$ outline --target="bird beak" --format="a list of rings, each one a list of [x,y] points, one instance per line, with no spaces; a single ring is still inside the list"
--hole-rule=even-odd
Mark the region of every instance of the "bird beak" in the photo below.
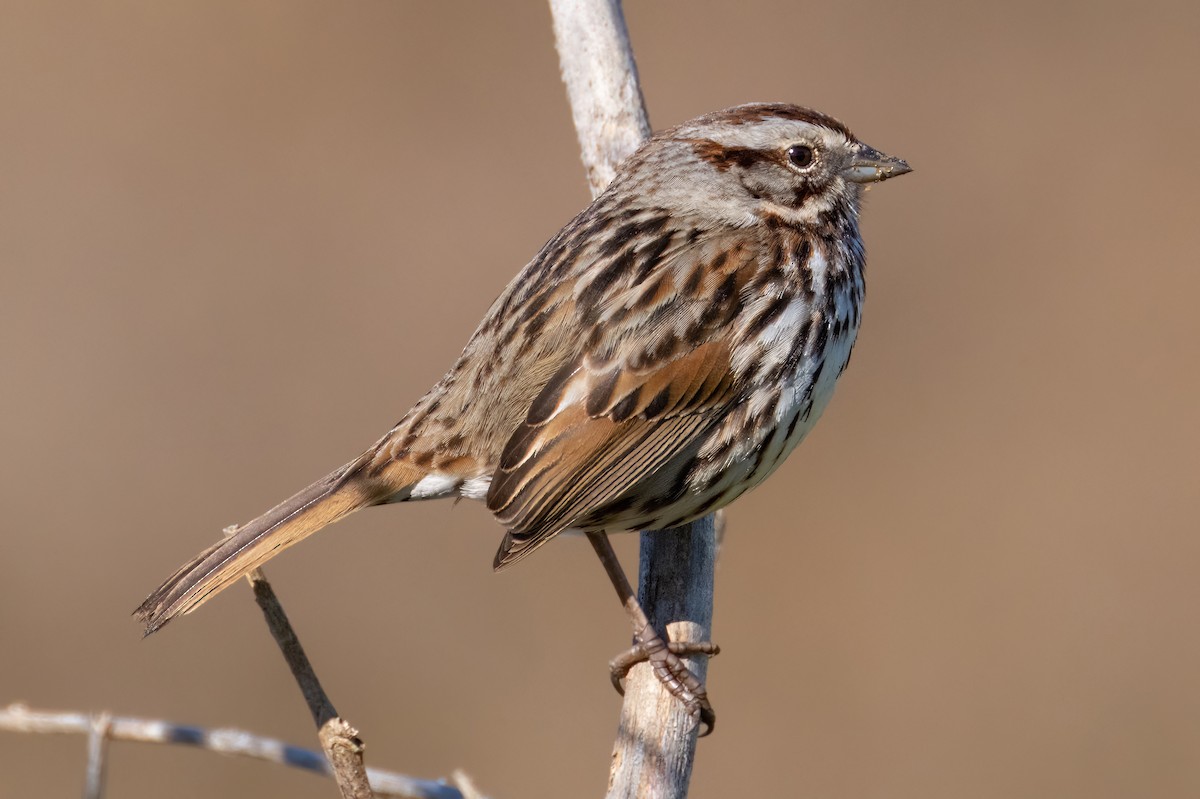
[[[857,183],[871,183],[881,181],[907,173],[912,171],[911,167],[902,159],[886,155],[864,144],[859,144],[858,148],[849,165],[844,169],[842,173],[846,180]]]

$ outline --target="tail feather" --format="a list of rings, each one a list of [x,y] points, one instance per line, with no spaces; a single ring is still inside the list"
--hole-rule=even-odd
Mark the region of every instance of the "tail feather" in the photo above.
[[[135,617],[145,625],[145,634],[149,635],[176,617],[191,612],[213,595],[264,563],[280,551],[356,510],[385,500],[395,490],[381,486],[382,481],[369,481],[362,478],[356,461],[324,477],[259,517],[237,529],[233,534],[202,552],[172,575],[134,611]]]

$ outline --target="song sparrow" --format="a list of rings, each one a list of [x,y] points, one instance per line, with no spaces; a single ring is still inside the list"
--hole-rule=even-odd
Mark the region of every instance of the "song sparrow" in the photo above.
[[[135,611],[150,633],[195,607],[279,551],[364,506],[445,497],[482,499],[507,531],[494,561],[497,569],[522,559],[565,529],[587,532],[632,616],[641,654],[650,658],[661,681],[711,727],[712,711],[702,685],[645,619],[607,541],[607,531],[672,528],[721,508],[769,476],[816,423],[848,361],[860,322],[864,291],[864,251],[858,225],[861,186],[911,171],[907,164],[864,145],[839,121],[814,111],[787,104],[750,104],[703,116],[656,135],[625,161],[607,190],[548,242],[496,300],[450,370],[389,432],[363,454],[237,530],[177,571]]]

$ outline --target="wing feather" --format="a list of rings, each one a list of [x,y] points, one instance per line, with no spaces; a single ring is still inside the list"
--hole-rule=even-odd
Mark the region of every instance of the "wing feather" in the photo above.
[[[628,508],[656,492],[678,497],[680,475],[673,471],[739,400],[740,383],[735,377],[733,353],[737,338],[731,326],[743,311],[751,282],[761,267],[761,246],[734,231],[675,228],[659,231],[662,237],[643,246],[636,237],[616,237],[617,251],[594,253],[594,258],[611,258],[611,265],[574,275],[573,297],[580,349],[553,364],[554,373],[530,403],[525,419],[509,436],[490,484],[486,504],[509,530],[495,560],[497,568],[524,557],[563,529],[580,526],[599,530],[616,507]]]
[[[649,478],[721,418],[735,398],[728,347],[718,339],[636,370],[607,359],[597,365],[586,356],[562,369],[533,404],[528,420],[510,439],[488,492],[488,506],[509,530],[495,563],[498,568],[525,557],[552,537]]]

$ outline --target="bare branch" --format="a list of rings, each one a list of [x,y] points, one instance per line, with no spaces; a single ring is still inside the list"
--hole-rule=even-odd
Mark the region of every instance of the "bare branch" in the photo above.
[[[255,568],[246,577],[253,589],[256,602],[260,607],[269,629],[297,683],[318,729],[322,729],[325,724],[338,715],[315,673],[308,658],[277,597],[261,569]]]
[[[597,196],[614,176],[617,165],[650,135],[650,129],[623,14],[618,0],[550,0],[558,53],[592,194]],[[661,797],[665,799],[686,797],[697,737],[697,723],[686,712],[683,705],[663,688],[647,664],[639,664],[629,673],[610,780],[608,797]],[[642,533],[639,578],[639,600],[657,630],[665,627],[671,641],[701,642],[708,640],[712,620],[713,574],[717,545],[716,524],[712,516],[665,533]],[[703,680],[707,665],[707,657],[691,660],[690,668]]]
[[[246,575],[271,633],[286,661],[304,697],[318,730],[318,737],[329,763],[343,799],[373,799],[374,795],[367,776],[363,756],[363,744],[356,729],[339,717],[331,701],[321,685],[309,660],[277,597],[261,569],[256,568]],[[231,527],[226,530],[231,534],[237,527]]]
[[[332,777],[333,771],[324,755],[315,751],[293,746],[279,740],[255,735],[241,730],[222,728],[209,730],[191,725],[180,725],[165,721],[124,717],[109,717],[105,740],[193,746],[221,754],[246,757],[297,768]],[[0,730],[23,733],[92,735],[96,717],[82,712],[52,712],[34,711],[19,703],[0,709]],[[383,770],[368,768],[367,773],[371,786],[377,795],[402,799],[466,799],[463,792],[442,781],[423,780]]]
[[[105,787],[107,747],[111,725],[111,716],[107,713],[102,713],[90,719],[88,735],[88,759],[84,792],[84,799],[102,799]]]
[[[550,0],[554,29],[563,80],[566,86],[586,172],[594,197],[612,180],[618,165],[650,136],[650,129],[622,10],[617,0]]]
[[[686,797],[697,741],[697,721],[689,715],[685,705],[664,689],[646,664],[638,664],[628,678],[610,776],[609,799],[632,799],[636,797]],[[716,529],[713,515],[680,529],[641,534],[641,556],[639,580],[639,599],[655,629],[666,629],[670,642],[700,643],[708,641],[712,618]],[[708,656],[685,659],[690,670],[703,681],[706,675]]]
[[[320,727],[318,735],[321,745],[333,768],[334,776],[344,799],[373,799],[374,795],[367,775],[363,758],[363,743],[358,737],[358,731],[338,716],[330,719]]]

